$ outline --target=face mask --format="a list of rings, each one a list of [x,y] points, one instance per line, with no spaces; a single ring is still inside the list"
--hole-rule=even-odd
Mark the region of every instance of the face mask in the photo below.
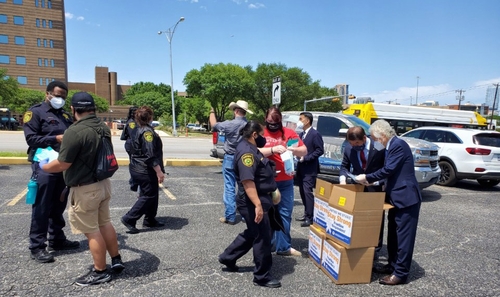
[[[296,125],[296,128],[299,129],[303,129],[304,127],[304,126],[303,122],[299,121],[298,121]]]
[[[364,144],[360,146],[352,146],[353,149],[359,152],[364,150],[365,149],[365,145]]]
[[[275,132],[281,129],[282,125],[281,123],[272,124],[268,123],[266,123],[266,127],[269,131],[274,132]]]
[[[263,148],[265,146],[266,142],[266,138],[261,135],[258,135],[256,139],[255,137],[256,146],[259,148]]]
[[[62,108],[65,104],[65,100],[63,98],[59,97],[52,97],[51,101],[50,99],[50,104],[54,109],[58,109]]]

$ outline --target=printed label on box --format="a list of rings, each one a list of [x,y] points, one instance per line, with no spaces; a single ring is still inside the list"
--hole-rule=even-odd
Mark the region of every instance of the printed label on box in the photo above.
[[[325,188],[324,187],[320,187],[319,190],[319,194],[323,196],[324,196],[325,192]]]
[[[322,252],[322,238],[317,235],[317,234],[310,230],[309,233],[309,243],[308,252],[309,254],[314,260],[319,265],[321,265],[320,261],[320,257]]]
[[[329,206],[328,202],[322,200],[316,197],[315,196],[314,201],[313,222],[317,224],[319,226],[325,229],[327,228],[327,214],[329,211],[330,206]]]
[[[341,253],[337,250],[331,245],[327,242],[325,241],[324,245],[323,246],[323,250],[321,264],[324,269],[336,280],[338,280],[339,269],[340,265]]]
[[[353,216],[347,213],[341,211],[330,206],[330,210],[327,217],[327,227],[325,228],[326,232],[335,238],[349,245],[351,242],[351,238],[353,222]]]
[[[338,205],[341,206],[345,206],[346,198],[342,196],[339,198]]]

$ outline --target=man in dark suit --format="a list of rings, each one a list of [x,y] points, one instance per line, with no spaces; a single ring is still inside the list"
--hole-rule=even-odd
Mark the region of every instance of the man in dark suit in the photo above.
[[[307,155],[301,157],[297,165],[296,176],[300,194],[304,207],[304,216],[295,220],[302,221],[301,227],[307,227],[311,225],[313,220],[314,200],[314,191],[316,183],[316,178],[319,171],[319,157],[324,154],[324,143],[321,134],[312,127],[313,121],[313,115],[309,112],[301,112],[297,126],[299,129],[302,125],[303,132],[299,134],[303,142],[307,148]]]
[[[348,129],[346,137],[348,143],[345,148],[339,176],[339,180],[340,184],[346,184],[347,177],[347,173],[350,172],[355,175],[372,173],[378,170],[384,166],[385,156],[385,149],[381,144],[370,139],[366,134],[363,128],[359,126],[355,126]],[[382,221],[381,225],[378,245],[375,249],[375,254],[374,259],[378,260],[380,252],[383,246],[384,223],[385,219],[385,212],[382,212]],[[381,181],[376,185],[372,185],[365,187],[365,192],[382,192],[383,190]]]
[[[384,120],[378,120],[370,126],[370,133],[373,139],[379,142],[385,147],[387,152],[384,167],[375,172],[356,176],[356,180],[361,183],[368,184],[385,179],[386,202],[391,204],[395,207],[388,211],[388,236],[387,240],[388,258],[388,264],[377,272],[390,274],[380,279],[379,283],[385,285],[399,285],[407,281],[411,265],[415,241],[420,208],[422,199],[419,186],[415,176],[413,155],[409,146],[406,142],[396,136],[394,129]]]

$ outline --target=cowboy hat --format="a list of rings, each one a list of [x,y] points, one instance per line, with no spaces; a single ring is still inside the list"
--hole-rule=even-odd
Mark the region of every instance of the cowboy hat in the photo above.
[[[239,108],[242,109],[251,114],[253,114],[253,112],[252,111],[248,109],[248,104],[247,102],[242,100],[238,100],[235,104],[235,102],[231,102],[229,105],[229,109],[234,110],[235,108]]]

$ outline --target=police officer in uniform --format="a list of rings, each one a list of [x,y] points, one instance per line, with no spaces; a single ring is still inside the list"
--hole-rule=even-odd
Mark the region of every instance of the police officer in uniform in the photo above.
[[[228,271],[235,272],[239,270],[235,262],[243,256],[253,247],[253,253],[255,266],[253,284],[271,288],[281,287],[281,283],[271,277],[270,272],[272,264],[271,245],[272,231],[270,217],[267,213],[274,207],[270,193],[276,190],[277,186],[274,180],[274,170],[270,161],[257,149],[265,146],[266,140],[263,136],[264,131],[262,126],[257,121],[250,121],[240,130],[240,134],[244,139],[237,145],[234,161],[234,168],[238,184],[238,193],[236,201],[238,210],[245,220],[247,229],[238,235],[219,257],[219,262],[227,267]]]
[[[137,126],[135,122],[135,113],[137,110],[137,106],[133,106],[129,108],[128,118],[122,132],[120,139],[121,140],[125,141],[125,145],[124,146],[126,151],[129,156],[130,161],[131,157],[132,142],[134,138]],[[138,185],[133,181],[132,176],[129,180],[130,188],[132,191],[136,192],[138,188]]]
[[[49,251],[72,249],[76,249],[80,246],[79,242],[67,240],[63,230],[65,223],[63,216],[67,203],[67,192],[63,193],[65,185],[62,173],[47,173],[40,169],[37,162],[32,159],[37,149],[51,147],[54,151],[59,151],[64,132],[73,122],[71,115],[63,110],[68,90],[67,86],[59,81],[53,81],[46,87],[46,97],[44,102],[32,106],[25,114],[23,118],[25,139],[29,147],[28,152],[28,161],[32,162],[32,176],[36,178],[38,185],[36,200],[32,207],[30,234],[30,242],[31,258],[41,263],[53,262],[55,257],[46,250],[48,239]]]
[[[131,209],[121,218],[121,222],[128,228],[130,234],[135,234],[140,232],[136,227],[136,222],[144,215],[143,227],[163,227],[164,223],[157,221],[156,218],[158,206],[159,192],[159,184],[164,181],[163,146],[161,139],[150,125],[153,118],[153,112],[151,108],[146,106],[141,106],[136,112],[135,121],[138,126],[135,136],[132,143],[131,156],[131,161],[129,167],[130,175],[133,180],[140,188],[138,199]]]

